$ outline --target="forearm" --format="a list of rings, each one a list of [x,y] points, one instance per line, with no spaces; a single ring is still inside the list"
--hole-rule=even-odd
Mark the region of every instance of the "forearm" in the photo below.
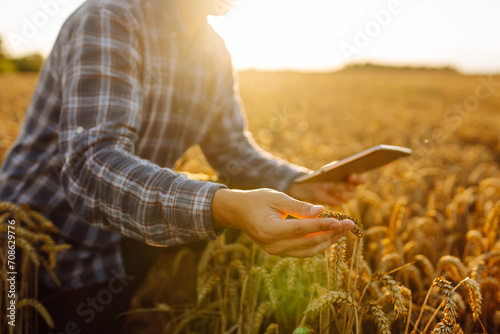
[[[309,170],[300,166],[295,165],[282,159],[277,158],[257,145],[249,135],[245,136],[242,134],[240,137],[228,139],[223,145],[208,148],[204,146],[204,151],[210,164],[219,171],[219,180],[230,188],[245,189],[270,188],[280,191],[286,191],[294,179],[305,173],[309,172]]]
[[[73,209],[82,219],[91,224],[120,231],[123,235],[142,240],[155,245],[166,246],[184,243],[200,239],[214,239],[216,235],[212,227],[211,218],[211,204],[214,192],[223,185],[192,180],[165,168],[161,168],[126,151],[108,147],[95,152],[88,150],[81,155],[77,152],[72,152],[81,158],[68,159],[68,163],[64,167],[61,176],[66,189],[67,197]]]

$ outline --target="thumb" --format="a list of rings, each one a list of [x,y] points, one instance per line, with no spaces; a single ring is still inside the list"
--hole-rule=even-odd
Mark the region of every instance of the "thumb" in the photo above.
[[[280,203],[279,210],[284,213],[288,214],[297,218],[311,218],[316,217],[320,213],[325,211],[325,208],[321,205],[313,205],[307,202],[299,201],[288,196],[285,196],[283,200]]]

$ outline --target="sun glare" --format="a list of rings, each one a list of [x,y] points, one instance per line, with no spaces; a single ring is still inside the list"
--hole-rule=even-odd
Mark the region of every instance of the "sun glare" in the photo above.
[[[326,0],[249,0],[242,2],[224,17],[210,17],[209,22],[224,39],[233,59],[235,68],[320,70],[336,69],[352,62],[377,62],[399,65],[454,66],[465,71],[500,71],[498,56],[500,50],[492,32],[500,30],[500,24],[494,15],[495,11],[491,9],[492,1],[482,0],[475,4],[469,2],[459,5],[451,0],[436,3],[431,1],[373,0],[361,0],[357,2],[341,2]]]
[[[210,17],[209,21],[217,32],[223,37],[229,50],[232,55],[235,68],[263,68],[267,69],[282,68],[295,68],[301,65],[313,67],[331,66],[331,54],[326,54],[322,57],[319,49],[325,47],[325,43],[321,39],[320,31],[324,31],[324,21],[318,15],[317,6],[308,2],[289,0],[255,0],[251,1],[244,1],[224,17]],[[315,59],[319,63],[311,65],[311,58]]]

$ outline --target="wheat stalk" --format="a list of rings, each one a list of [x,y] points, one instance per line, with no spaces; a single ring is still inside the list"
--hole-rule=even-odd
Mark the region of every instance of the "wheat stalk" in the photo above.
[[[28,229],[21,226],[17,226],[16,229],[16,234],[23,237],[27,239],[32,243],[40,242],[44,242],[47,245],[54,245],[55,243],[51,236],[47,234],[43,233],[33,232],[34,231]]]
[[[418,245],[416,241],[412,240],[410,240],[410,241],[404,244],[403,249],[404,258],[408,259],[414,257],[418,250],[419,245]]]
[[[277,324],[275,323],[271,323],[267,328],[264,334],[278,334],[279,332],[279,328]]]
[[[463,264],[459,258],[450,255],[446,255],[441,257],[438,262],[437,266],[438,270],[446,270],[452,279],[458,282],[465,278],[468,274],[468,268]]]
[[[497,201],[494,207],[488,216],[486,223],[484,227],[484,233],[486,236],[487,245],[491,248],[493,248],[497,239],[498,232],[500,220],[500,201]]]
[[[282,270],[296,259],[284,257],[286,258],[284,258],[280,259],[273,267],[271,270],[271,279],[274,281]]]
[[[23,222],[28,226],[33,229],[36,229],[37,225],[31,218],[29,214],[21,207],[13,203],[9,202],[0,202],[0,212],[5,211],[11,212],[13,216],[15,221],[19,224],[19,223]]]
[[[483,277],[484,273],[488,266],[488,262],[496,259],[500,259],[500,249],[498,250],[492,250],[482,254],[474,258],[468,265],[472,268],[471,272],[471,276],[474,280],[478,281]]]
[[[399,199],[395,206],[393,210],[390,218],[388,228],[389,226],[389,233],[392,239],[396,236],[396,232],[401,226],[403,217],[405,213],[407,202],[406,198],[403,198]]]
[[[203,284],[198,286],[197,291],[197,302],[199,306],[208,293],[210,293],[215,285],[220,281],[220,277],[216,274],[212,274],[208,280]]]
[[[393,252],[385,255],[382,257],[379,268],[379,271],[383,272],[387,272],[389,268],[393,268],[389,265],[393,263],[396,265],[393,267],[398,267],[402,265],[403,264],[403,260],[402,256],[398,253],[397,252]]]
[[[368,237],[376,236],[380,235],[385,236],[389,233],[389,228],[386,226],[374,226],[372,227],[371,227],[365,231],[365,235]]]
[[[492,178],[489,178],[482,180],[480,184],[479,183],[479,188],[484,189],[488,188],[489,187],[493,187],[495,188],[498,195],[500,195],[500,180],[497,178]]]
[[[230,268],[234,268],[237,270],[241,284],[243,284],[244,280],[246,279],[248,275],[248,271],[247,269],[241,260],[232,260],[229,265],[229,270]]]
[[[18,237],[15,241],[16,241],[16,246],[17,246],[25,251],[24,253],[30,260],[35,267],[39,267],[40,263],[40,257],[36,250],[30,242],[26,239],[22,237]]]
[[[466,244],[467,249],[470,249],[472,244],[473,245],[475,246],[475,250],[474,255],[477,256],[481,254],[485,249],[485,246],[487,246],[487,241],[484,237],[481,231],[477,230],[469,230],[466,234],[467,246]],[[470,252],[465,252],[466,255]]]
[[[382,212],[381,212],[383,201],[380,197],[379,195],[374,192],[364,189],[364,191],[360,193],[361,196],[359,201],[363,201],[372,206],[375,214],[374,221],[375,224],[377,225],[382,223]]]
[[[29,306],[35,309],[42,317],[50,328],[54,328],[54,323],[52,318],[46,308],[38,301],[34,299],[21,299],[17,304],[17,309],[21,309],[24,307]]]
[[[230,316],[233,321],[237,319],[238,317],[239,296],[238,291],[238,285],[237,281],[233,280],[230,280],[228,284],[229,307],[230,312]]]
[[[451,286],[451,282],[447,281],[444,277],[439,277],[434,279],[433,283],[427,294],[425,301],[418,319],[415,325],[415,330],[422,315],[424,307],[428,298],[433,287],[438,287],[440,292],[444,295],[444,299],[440,305],[434,312],[423,331],[425,333],[429,327],[443,305],[445,305],[444,316],[440,322],[433,329],[432,333],[452,333],[455,327],[456,321],[456,302],[454,296],[456,290],[460,284],[455,287],[454,290]]]
[[[444,317],[441,322],[438,323],[431,332],[431,334],[452,334],[454,331],[456,323],[450,319],[446,317]]]
[[[208,243],[198,263],[197,278],[197,288],[196,286],[197,291],[201,291],[207,280],[208,270],[210,264],[210,260],[212,259],[214,252],[215,254],[216,242],[214,241]],[[199,300],[199,295],[198,298]]]
[[[473,317],[475,321],[478,320],[482,310],[482,296],[480,287],[478,283],[474,279],[467,277],[461,283],[465,284],[465,285],[468,289],[470,297],[469,299],[469,303],[473,312]]]
[[[236,253],[240,253],[244,255],[244,257],[248,258],[250,254],[249,249],[243,245],[235,243],[236,244],[227,244],[223,245],[217,249],[217,254]]]
[[[29,206],[25,205],[20,205],[20,207],[24,209],[30,217],[35,219],[38,223],[37,230],[38,231],[42,232],[57,233],[59,229],[49,220],[40,213],[31,209]]]
[[[406,314],[408,310],[407,309],[404,298],[402,294],[402,290],[395,280],[389,275],[378,272],[374,274],[374,280],[377,280],[385,286],[387,290],[387,292],[391,297],[394,306],[394,310],[397,318],[399,313]]]
[[[496,310],[494,314],[494,323],[496,328],[500,327],[500,310]]]
[[[424,286],[421,277],[419,269],[414,265],[412,264],[408,264],[404,266],[403,266],[400,271],[402,275],[405,278],[407,286],[409,281],[411,280],[416,287],[417,288],[417,292],[420,292],[424,290]],[[402,287],[403,291],[406,288]]]
[[[343,291],[328,291],[328,292],[314,299],[308,306],[305,313],[313,313],[322,311],[330,305],[335,304],[343,304],[352,305],[352,299],[350,295]]]
[[[500,215],[500,201],[496,201],[495,205],[491,211],[488,215],[483,230],[484,234],[486,235],[491,232],[496,232],[498,228],[499,219]]]
[[[344,236],[339,238],[337,242],[333,246],[331,252],[331,259],[329,268],[330,284],[330,291],[337,291],[342,289],[342,272],[345,266],[346,242],[346,237]]]
[[[260,267],[252,267],[250,273],[252,274],[256,274],[260,275],[263,279],[266,287],[268,291],[273,307],[276,307],[278,300],[278,294],[274,287],[273,280],[272,282],[271,275],[264,268]]]
[[[455,327],[452,333],[453,334],[464,334],[463,330],[459,323],[455,323]]]
[[[415,256],[415,260],[420,263],[425,274],[429,279],[433,279],[435,276],[435,272],[434,267],[432,263],[426,256],[420,254]]]
[[[271,312],[272,306],[271,302],[267,301],[266,301],[262,303],[261,303],[257,309],[253,318],[252,323],[253,332],[254,334],[258,334],[261,326],[263,322],[265,316]]]
[[[289,268],[288,266],[287,286],[289,291],[291,291],[293,290],[297,280],[298,268],[298,262],[299,261],[295,260],[291,262]]]
[[[368,302],[368,306],[370,313],[374,316],[376,324],[377,324],[378,328],[378,333],[383,334],[391,334],[390,325],[390,324],[385,314],[377,303],[373,301]]]
[[[434,286],[438,287],[442,295],[444,295],[444,313],[445,317],[449,318],[452,322],[456,322],[457,311],[457,307],[456,302],[454,298],[455,293],[450,281],[447,280],[443,277],[439,277],[434,280],[433,285]]]
[[[54,271],[54,269],[46,260],[41,257],[39,259],[44,268],[49,275],[57,286],[59,287],[63,286],[62,285],[60,281],[56,275]]]
[[[0,233],[4,232],[8,230],[7,219],[12,214],[9,212],[5,212],[4,214],[0,215],[0,224],[3,224],[1,225],[0,226]]]

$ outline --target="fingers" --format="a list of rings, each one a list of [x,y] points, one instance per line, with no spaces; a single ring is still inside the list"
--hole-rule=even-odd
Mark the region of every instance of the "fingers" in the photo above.
[[[356,189],[358,185],[365,183],[367,178],[366,174],[350,174],[348,180],[348,182],[338,183],[331,182],[323,184],[323,188],[328,194],[330,196],[334,197],[339,204],[347,201],[355,197]]]
[[[340,203],[345,202],[355,197],[357,184],[347,183],[325,183],[323,187],[325,191],[326,195],[334,198]],[[325,196],[325,194],[322,195]]]
[[[326,232],[318,233],[299,238],[282,240],[266,247],[265,248],[268,253],[275,255],[285,255],[297,257],[310,257],[322,252],[338,240],[338,238],[344,234],[344,232],[352,228],[352,221],[344,220],[341,225],[342,229],[336,229]]]
[[[289,214],[295,217],[300,218],[312,218],[317,216],[320,212],[326,211],[324,207],[320,205],[314,205],[305,202],[299,201],[288,196],[284,196],[278,201],[276,209],[283,213]]]
[[[354,173],[349,175],[348,180],[349,183],[357,185],[361,184],[366,183],[367,179],[367,175],[364,173]]]
[[[317,219],[289,219],[285,220],[279,219],[274,220],[274,224],[270,224],[265,228],[269,229],[268,235],[274,234],[274,240],[271,238],[265,241],[272,242],[276,240],[289,239],[293,238],[294,239],[325,231],[332,231],[336,233],[342,233],[354,227],[353,222],[349,220],[345,220],[341,222],[332,218],[319,218]],[[266,233],[265,229],[263,233]]]

